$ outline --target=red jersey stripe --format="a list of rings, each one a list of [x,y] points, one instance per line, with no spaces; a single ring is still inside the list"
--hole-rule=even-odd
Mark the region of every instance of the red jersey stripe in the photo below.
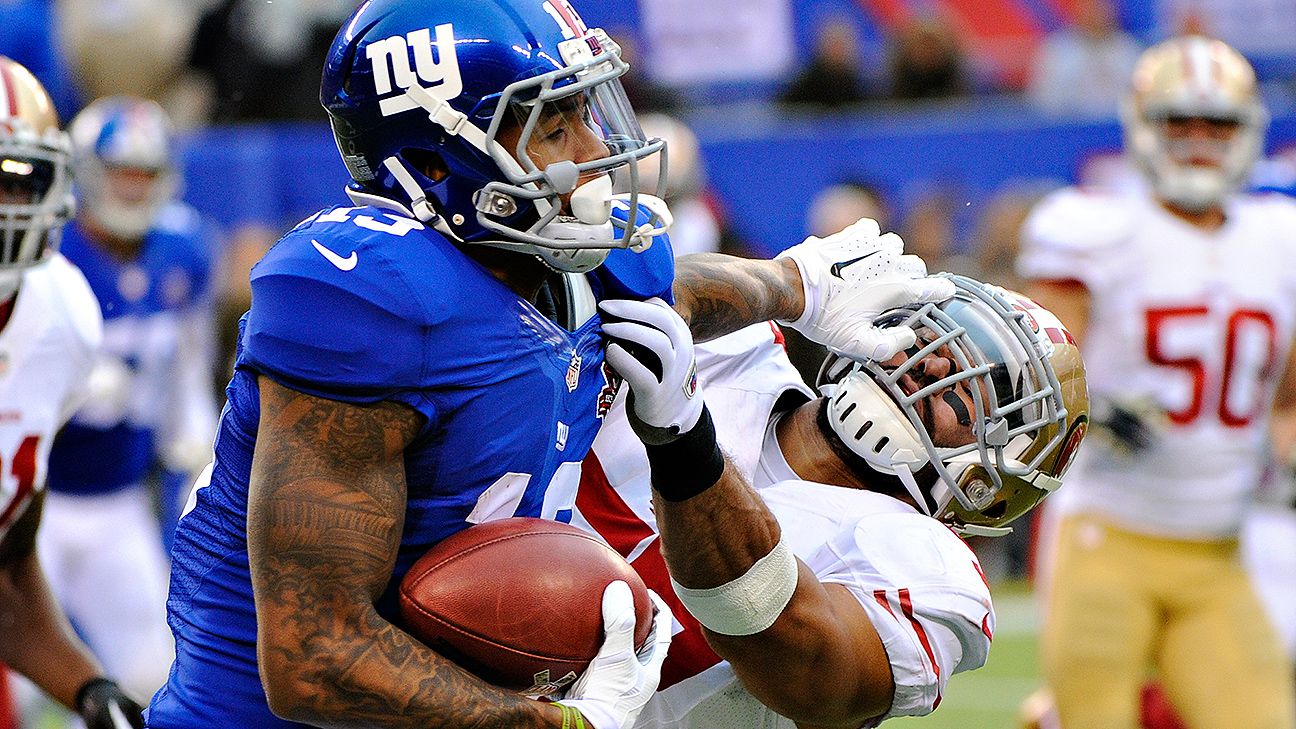
[[[930,661],[938,680],[941,675],[941,669],[936,659],[929,639],[924,629],[914,616],[909,589],[901,588],[898,592],[901,609],[916,633]]]
[[[624,501],[611,485],[596,453],[591,450],[583,462],[576,500],[576,505],[580,512],[614,550],[626,558],[645,540],[655,535],[652,529],[640,519]]]

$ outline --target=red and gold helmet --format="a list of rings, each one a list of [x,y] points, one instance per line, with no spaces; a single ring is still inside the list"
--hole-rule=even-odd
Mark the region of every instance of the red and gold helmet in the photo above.
[[[1128,151],[1160,198],[1194,211],[1220,204],[1226,196],[1243,186],[1261,152],[1268,116],[1258,94],[1255,74],[1249,62],[1237,51],[1221,41],[1200,36],[1186,36],[1169,39],[1145,51],[1136,63],[1129,94],[1121,111]],[[1169,130],[1173,121],[1201,119],[1235,128],[1227,138],[1193,141],[1174,138]],[[1192,158],[1210,159],[1212,164],[1202,164]]]
[[[956,293],[949,301],[888,313],[878,323],[913,327],[919,339],[912,349],[886,362],[854,362],[830,356],[820,373],[819,386],[828,399],[825,413],[832,430],[850,450],[878,472],[897,476],[920,509],[964,535],[998,536],[1010,532],[1006,525],[1028,511],[1058,487],[1087,429],[1088,395],[1079,347],[1055,316],[1023,295],[960,276],[942,274],[955,282]],[[955,443],[938,438],[927,399],[951,396],[955,388],[967,393],[972,405],[960,405],[968,432]],[[951,365],[938,375],[916,384],[910,374],[920,371],[931,355]]]
[[[9,275],[41,260],[47,251],[57,248],[61,227],[72,215],[74,207],[71,191],[70,144],[66,134],[60,130],[57,115],[50,97],[38,80],[24,66],[0,55],[0,275]]]

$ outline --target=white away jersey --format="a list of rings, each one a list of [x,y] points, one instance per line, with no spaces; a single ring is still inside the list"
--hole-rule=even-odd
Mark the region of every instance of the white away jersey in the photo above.
[[[878,494],[788,480],[762,489],[794,552],[826,582],[842,583],[858,597],[883,638],[898,690],[889,716],[929,714],[952,673],[983,664],[995,622],[988,592],[972,552],[947,528],[896,500]],[[792,728],[792,723],[761,705],[742,687],[730,667],[709,649],[699,627],[671,591],[652,512],[648,464],[641,445],[628,426],[623,391],[608,414],[584,465],[573,523],[596,532],[630,561],[648,585],[664,597],[676,619],[675,634],[660,688],[635,725],[639,729],[729,729]],[[762,454],[770,417],[781,397],[793,393],[799,403],[812,396],[788,361],[776,329],[762,323],[698,347],[698,377],[717,426],[719,442],[743,475],[759,483],[789,470],[781,455]]]
[[[1269,404],[1289,353],[1296,316],[1296,203],[1276,195],[1238,196],[1227,202],[1227,223],[1215,232],[1202,231],[1167,212],[1146,195],[1103,193],[1066,189],[1044,200],[1027,220],[1019,269],[1028,279],[1077,280],[1090,291],[1092,304],[1084,351],[1089,388],[1094,399],[1151,399],[1169,414],[1169,432],[1135,459],[1120,458],[1097,439],[1089,439],[1052,504],[1067,513],[1083,510],[1101,513],[1126,527],[1148,533],[1181,538],[1218,538],[1235,536],[1264,462]]]
[[[0,333],[0,540],[44,485],[49,450],[56,433],[81,403],[94,355],[102,336],[102,322],[98,304],[81,272],[59,254],[25,271],[9,322]]]
[[[760,492],[777,519],[793,552],[813,570],[821,582],[842,584],[856,596],[883,641],[895,683],[893,706],[883,718],[927,715],[938,705],[951,674],[983,666],[996,624],[989,591],[973,552],[945,526],[897,500],[880,494],[802,481],[784,481]],[[722,662],[659,691],[638,718],[636,729],[747,729],[757,727],[792,729],[796,725],[765,707],[743,689],[728,663]]]

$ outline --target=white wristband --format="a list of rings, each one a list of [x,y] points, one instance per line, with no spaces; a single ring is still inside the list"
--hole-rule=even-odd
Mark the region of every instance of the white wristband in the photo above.
[[[732,581],[714,588],[694,589],[683,587],[672,579],[672,587],[684,606],[702,625],[716,633],[737,636],[751,635],[767,629],[775,622],[791,599],[797,584],[798,569],[796,559],[781,537],[779,542],[771,552],[753,564],[746,573]]]

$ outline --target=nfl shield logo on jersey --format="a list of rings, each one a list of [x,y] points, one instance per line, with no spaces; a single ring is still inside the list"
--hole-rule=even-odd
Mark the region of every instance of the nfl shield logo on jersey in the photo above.
[[[573,352],[566,374],[565,382],[569,392],[573,392],[578,386],[582,361],[581,355],[577,352]]]

